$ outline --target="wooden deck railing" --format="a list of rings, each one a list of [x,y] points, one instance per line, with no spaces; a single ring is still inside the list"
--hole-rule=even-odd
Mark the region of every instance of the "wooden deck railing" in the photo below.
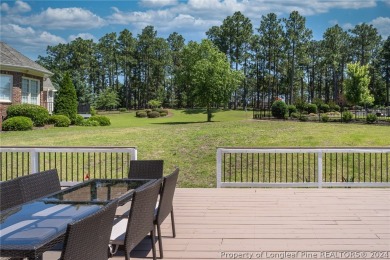
[[[76,182],[91,178],[122,178],[127,176],[130,160],[137,160],[137,149],[134,147],[11,147],[0,147],[0,182],[29,174],[54,168],[56,168],[62,182]]]
[[[308,148],[218,148],[217,153],[217,187],[330,187],[390,187],[390,148],[320,148],[316,149]]]

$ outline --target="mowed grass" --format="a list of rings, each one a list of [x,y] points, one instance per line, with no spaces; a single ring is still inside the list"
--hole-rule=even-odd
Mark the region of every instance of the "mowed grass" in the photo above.
[[[106,115],[111,119],[111,126],[103,127],[84,127],[74,126],[67,128],[44,128],[26,132],[1,132],[0,137],[2,146],[119,146],[138,147],[138,159],[165,159],[165,174],[170,173],[176,165],[181,169],[179,181],[179,187],[216,187],[216,151],[218,147],[362,147],[390,147],[390,127],[385,125],[350,124],[284,121],[265,121],[252,119],[252,112],[238,111],[216,111],[213,122],[206,122],[206,115],[204,110],[170,110],[170,116],[163,118],[152,119],[144,118],[136,118],[134,112],[113,114]]]

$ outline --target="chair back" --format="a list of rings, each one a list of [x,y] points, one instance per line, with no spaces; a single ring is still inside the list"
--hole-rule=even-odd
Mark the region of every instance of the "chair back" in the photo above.
[[[160,194],[161,194],[159,202],[159,207],[158,205],[156,220],[160,225],[171,212],[173,208],[173,200],[175,189],[177,182],[179,172],[179,168],[176,168],[171,174],[165,177],[164,178],[162,189]]]
[[[17,205],[23,204],[23,199],[19,184],[19,178],[18,178],[7,181],[1,182],[0,183],[0,211],[2,211]]]
[[[50,170],[44,171],[32,174],[25,176],[19,178],[19,182],[20,188],[24,202],[28,202],[48,195],[61,190],[60,180],[59,179],[58,174],[56,169],[52,169]]]
[[[154,228],[154,212],[157,201],[158,196],[161,186],[162,179],[160,179],[147,186],[143,188],[135,190],[132,201],[127,226],[125,238],[125,242],[126,248],[130,251],[142,241]]]
[[[163,177],[163,165],[164,161],[162,160],[131,160],[130,163],[130,167],[128,175],[128,178],[133,179],[158,179]]]
[[[64,242],[64,244],[60,260],[80,259],[87,260],[108,260],[108,246],[115,213],[117,206],[117,200],[114,200],[97,212],[81,220],[68,224]]]

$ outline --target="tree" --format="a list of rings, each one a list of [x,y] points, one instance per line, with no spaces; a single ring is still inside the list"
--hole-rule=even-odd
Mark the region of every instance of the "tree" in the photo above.
[[[344,80],[344,84],[345,96],[348,101],[354,105],[361,104],[368,105],[373,103],[374,97],[370,93],[368,87],[370,83],[369,70],[368,65],[361,65],[357,63],[348,63],[347,66],[347,73],[348,77]]]
[[[312,31],[306,28],[306,19],[297,12],[299,11],[293,11],[290,15],[288,19],[284,19],[286,32],[285,36],[286,44],[286,49],[288,56],[288,67],[287,72],[289,80],[289,86],[290,90],[289,97],[289,103],[292,104],[294,100],[294,86],[295,80],[298,76],[303,77],[297,74],[302,74],[302,65],[306,65],[307,59],[307,50],[309,42],[312,37]]]
[[[71,79],[69,73],[66,73],[60,85],[60,87],[56,94],[55,100],[54,103],[54,114],[59,114],[67,116],[72,122],[74,122],[76,118],[78,105],[76,91]]]
[[[356,50],[356,60],[359,61],[362,66],[368,64],[374,52],[378,47],[381,41],[381,37],[378,33],[376,28],[370,25],[363,23],[364,24],[357,25],[350,31],[353,35],[352,40],[352,48]]]
[[[242,73],[232,70],[226,56],[215,47],[210,40],[204,40],[199,44],[193,42],[186,47],[186,53],[193,62],[192,64],[185,68],[190,76],[189,83],[193,90],[193,96],[197,105],[206,107],[207,111],[207,121],[210,122],[212,117],[212,113],[211,109],[213,104],[220,104],[228,101],[242,77]],[[187,59],[186,55],[183,59]]]
[[[206,33],[209,39],[218,47],[220,51],[224,52],[229,58],[231,66],[232,68],[234,63],[235,70],[238,71],[242,65],[245,71],[247,66],[246,62],[248,57],[247,53],[250,45],[250,40],[253,33],[252,24],[249,18],[245,17],[242,13],[238,11],[233,14],[233,16],[229,16],[225,19],[220,27],[213,27]],[[238,108],[237,107],[237,100],[238,102],[237,92],[235,92],[234,97],[234,109]],[[244,84],[242,97],[245,101],[247,92],[246,86]]]
[[[390,59],[390,35],[386,40],[383,45],[383,47],[380,53],[382,69],[384,71],[382,72],[385,79],[386,85],[386,105],[389,106],[390,106]]]
[[[260,27],[257,29],[260,34],[260,43],[264,48],[264,54],[266,59],[267,67],[267,73],[266,81],[268,82],[267,86],[268,92],[268,100],[269,106],[274,98],[280,94],[276,86],[277,86],[276,79],[279,62],[280,50],[282,47],[282,35],[283,31],[282,29],[281,20],[276,17],[278,16],[274,13],[271,13],[266,16],[262,16]]]
[[[114,88],[107,88],[101,92],[98,96],[95,101],[95,104],[96,108],[101,109],[112,109],[118,106],[119,104],[119,98],[117,93]]]

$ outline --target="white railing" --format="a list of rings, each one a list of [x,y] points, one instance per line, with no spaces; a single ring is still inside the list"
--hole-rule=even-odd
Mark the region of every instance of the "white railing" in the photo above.
[[[10,147],[0,147],[0,171],[1,181],[54,168],[58,170],[61,181],[82,181],[88,178],[123,178],[127,175],[130,160],[137,160],[137,149],[134,147]]]
[[[217,187],[307,187],[390,187],[390,148],[320,148],[316,149],[306,148],[235,148],[217,148]]]

